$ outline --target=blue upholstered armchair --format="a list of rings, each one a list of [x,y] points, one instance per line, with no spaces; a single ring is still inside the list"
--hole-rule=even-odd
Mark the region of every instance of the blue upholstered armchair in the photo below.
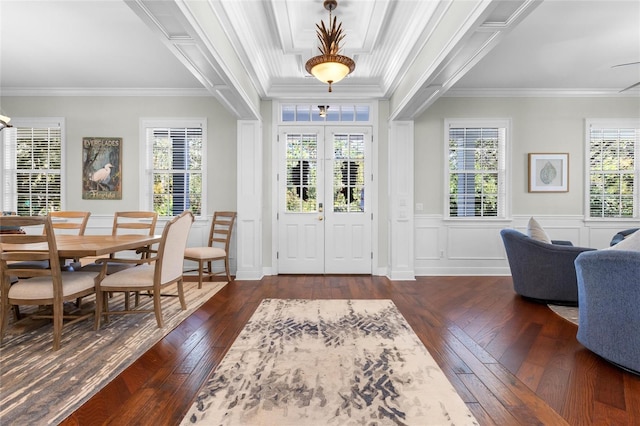
[[[570,305],[578,305],[578,295],[577,282],[574,261],[580,253],[595,249],[574,246],[564,241],[554,241],[550,244],[535,240],[514,229],[503,229],[500,233],[504,244],[511,272],[515,293],[537,302]]]
[[[579,298],[579,324],[577,338],[584,346],[607,360],[640,375],[640,252],[621,250],[599,250],[597,251],[580,254],[575,261],[578,282]]]

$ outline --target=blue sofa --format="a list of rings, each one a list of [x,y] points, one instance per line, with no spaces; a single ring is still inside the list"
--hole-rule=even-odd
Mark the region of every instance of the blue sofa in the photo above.
[[[583,252],[596,249],[573,246],[570,242],[562,241],[554,241],[550,244],[535,240],[524,234],[514,229],[502,229],[500,233],[504,244],[511,272],[515,292],[524,297],[537,302],[576,306],[578,302],[578,295],[577,282],[574,262],[577,256]]]
[[[621,250],[600,250],[580,254],[575,261],[578,282],[579,304],[579,322],[577,338],[585,347],[609,361],[636,374],[640,374],[640,252]]]

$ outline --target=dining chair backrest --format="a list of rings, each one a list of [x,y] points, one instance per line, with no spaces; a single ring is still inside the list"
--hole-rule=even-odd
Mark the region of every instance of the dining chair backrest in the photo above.
[[[147,235],[154,235],[158,216],[156,212],[150,211],[123,211],[114,213],[114,218],[112,231],[112,235],[137,233],[138,234],[143,233]]]
[[[112,235],[133,234],[143,234],[151,236],[154,235],[157,221],[158,213],[151,211],[122,211],[114,213],[114,218],[112,230]],[[136,253],[139,253],[144,258],[148,257],[151,247],[147,247],[136,250]],[[117,254],[113,253],[110,257],[114,258]]]
[[[84,235],[91,212],[87,211],[52,211],[48,214],[51,219],[53,229],[55,233],[62,234]],[[72,259],[71,267],[76,269],[81,267],[81,263],[79,258]],[[64,268],[67,261],[63,261]]]
[[[15,226],[27,229],[30,227],[43,227],[43,233],[7,234],[0,234],[0,264],[2,268],[2,274],[3,280],[9,276],[9,272],[8,263],[20,262],[24,262],[24,269],[10,269],[11,275],[19,275],[20,277],[49,276],[53,277],[60,276],[60,262],[57,250],[52,223],[49,216],[4,216],[0,218],[0,225],[5,226]],[[41,248],[37,251],[30,251],[26,250],[14,251],[6,251],[2,249],[5,244],[22,244],[37,245]],[[41,268],[31,268],[29,265],[34,261],[48,261],[52,268],[47,269]]]
[[[184,253],[186,246],[190,229],[194,221],[194,216],[190,211],[186,211],[175,217],[165,225],[163,232],[161,241],[158,247],[154,281],[161,284],[174,281],[183,275]]]
[[[209,236],[208,245],[212,247],[216,246],[224,249],[228,256],[232,232],[237,213],[232,211],[216,211],[213,218]]]
[[[85,211],[53,211],[48,214],[51,218],[54,232],[62,231],[62,233],[72,233],[78,235],[84,235],[85,231],[91,212]]]

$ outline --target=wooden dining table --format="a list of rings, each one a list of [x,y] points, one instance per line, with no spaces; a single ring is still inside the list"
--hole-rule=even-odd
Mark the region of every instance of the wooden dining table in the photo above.
[[[158,235],[139,235],[133,234],[111,235],[67,235],[61,234],[55,237],[59,258],[70,258],[97,257],[125,250],[135,249],[151,245],[160,242],[162,236]],[[41,251],[47,251],[49,247],[44,243],[36,244],[3,244],[3,250],[7,251],[18,250]]]

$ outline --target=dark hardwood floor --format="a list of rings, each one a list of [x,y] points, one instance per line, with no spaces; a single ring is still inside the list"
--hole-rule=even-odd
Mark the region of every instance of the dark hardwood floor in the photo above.
[[[526,301],[514,294],[510,277],[420,277],[415,281],[390,281],[383,277],[359,276],[307,276],[269,276],[260,281],[235,281],[227,285],[179,326],[68,418],[62,425],[89,425],[100,424],[173,425],[179,423],[205,379],[219,363],[241,329],[263,298],[381,298],[392,299],[482,425],[640,425],[640,378],[611,365],[580,345],[575,338],[577,326],[559,317],[545,306]]]

